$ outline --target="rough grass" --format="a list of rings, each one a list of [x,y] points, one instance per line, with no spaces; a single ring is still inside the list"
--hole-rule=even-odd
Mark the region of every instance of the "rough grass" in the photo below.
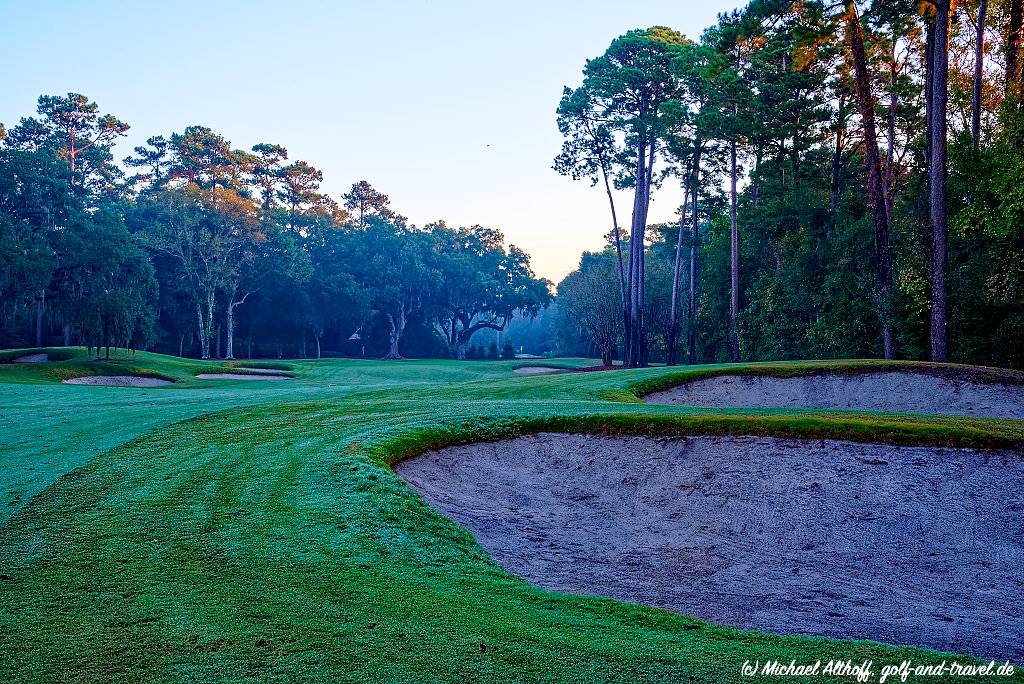
[[[636,386],[679,374],[678,368],[517,377],[514,362],[382,362],[339,360],[289,363],[297,379],[287,383],[202,383],[194,374],[226,369],[226,365],[140,353],[113,363],[177,380],[171,387],[152,389],[61,386],[47,366],[96,375],[101,364],[76,349],[63,363],[0,366],[0,575],[0,680],[18,682],[88,681],[615,682],[739,682],[743,660],[853,660],[939,662],[941,655],[913,648],[731,630],[656,609],[539,590],[498,569],[467,531],[432,510],[393,474],[390,464],[424,449],[545,430],[651,435],[748,434],[1020,449],[1024,441],[1024,421],[782,410],[752,412],[648,406],[635,401]]]

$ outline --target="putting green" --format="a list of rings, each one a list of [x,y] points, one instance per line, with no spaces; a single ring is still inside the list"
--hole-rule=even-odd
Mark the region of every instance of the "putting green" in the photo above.
[[[766,409],[700,409],[645,405],[635,393],[664,387],[681,378],[680,368],[525,376],[510,372],[523,362],[370,361],[340,360],[289,362],[290,382],[202,381],[196,374],[230,372],[235,366],[140,353],[108,362],[88,362],[83,350],[72,350],[70,360],[0,366],[0,677],[4,681],[323,681],[390,682],[471,681],[617,682],[750,681],[740,673],[743,661],[832,659],[937,662],[943,657],[930,651],[870,643],[740,632],[653,608],[543,591],[501,571],[466,530],[437,513],[393,474],[390,463],[428,448],[543,430],[643,434],[742,434],[824,437],[896,443],[1023,448],[1024,421]],[[61,384],[69,376],[147,374],[176,381],[161,388],[124,388]],[[750,364],[750,372],[785,374],[823,368],[880,367],[880,362]],[[736,366],[686,369],[693,374],[736,372]],[[593,359],[559,364],[592,367]]]

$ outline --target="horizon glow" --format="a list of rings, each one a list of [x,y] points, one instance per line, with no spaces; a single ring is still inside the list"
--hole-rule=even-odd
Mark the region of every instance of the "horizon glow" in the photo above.
[[[613,3],[609,2],[524,2],[504,5],[458,1],[435,3],[424,0],[378,3],[261,2],[148,4],[121,2],[27,4],[0,0],[7,30],[0,44],[0,58],[8,67],[0,99],[0,121],[10,128],[34,113],[38,95],[80,92],[133,127],[113,150],[118,162],[151,135],[176,133],[193,124],[207,125],[244,150],[262,142],[283,144],[292,160],[305,160],[325,173],[322,189],[336,199],[362,178],[390,197],[393,208],[419,226],[441,218],[451,225],[482,225],[502,230],[508,242],[527,250],[536,273],[556,283],[577,265],[581,251],[599,249],[611,225],[604,190],[557,175],[550,166],[562,143],[554,118],[563,85],[578,86],[586,60],[601,54],[613,38],[633,28],[667,25],[694,39],[738,1]],[[668,183],[654,194],[649,222],[671,221],[682,196],[677,184]],[[619,213],[628,221],[631,195],[618,192]]]

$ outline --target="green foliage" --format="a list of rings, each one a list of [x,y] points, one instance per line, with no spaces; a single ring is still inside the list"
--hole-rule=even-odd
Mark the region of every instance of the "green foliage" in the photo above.
[[[458,355],[478,329],[502,330],[514,314],[533,316],[550,301],[546,283],[533,277],[526,254],[514,246],[505,247],[500,232],[479,227],[450,229],[440,223],[418,230],[390,208],[388,197],[361,180],[343,197],[345,209],[319,191],[323,173],[303,160],[289,161],[285,147],[260,142],[247,153],[207,126],[190,126],[181,132],[150,137],[124,164],[140,171],[121,184],[109,144],[128,128],[82,96],[40,98],[40,119],[23,119],[0,147],[0,345],[29,344],[28,330],[35,328],[38,346],[49,342],[55,328],[62,331],[65,345],[76,340],[92,346],[146,346],[209,357],[262,354],[308,356],[311,342],[318,357],[326,344],[335,353],[400,355],[407,327],[415,339],[405,346],[421,353]]]
[[[623,328],[622,307],[620,295],[615,284],[616,279],[614,255],[609,249],[599,253],[584,253],[578,269],[569,274],[558,286],[559,314],[567,318],[563,325],[568,325],[569,329],[584,331],[594,343],[603,365],[611,365]]]
[[[649,361],[672,359],[672,319],[685,316],[677,332],[691,334],[697,362],[729,359],[731,262],[728,160],[733,145],[738,152],[738,338],[742,359],[852,358],[883,355],[881,312],[886,311],[898,358],[929,357],[932,247],[924,93],[926,21],[912,3],[860,3],[877,121],[893,261],[891,294],[882,302],[873,216],[867,203],[863,132],[855,110],[844,24],[848,4],[756,2],[720,18],[697,42],[647,45],[648,54],[633,55],[652,35],[636,30],[614,41],[605,55],[587,63],[581,88],[564,90],[557,120],[565,141],[555,169],[597,183],[605,169],[614,170],[621,186],[632,185],[633,145],[659,121],[663,161],[656,176],[675,176],[689,195],[675,313],[671,307],[673,257],[679,228],[657,225],[645,249],[645,339]],[[948,327],[953,360],[1024,368],[1024,284],[1018,264],[1024,256],[1020,225],[1024,222],[1022,132],[1020,110],[1012,100],[1000,107],[998,69],[983,69],[983,136],[976,152],[966,123],[970,118],[974,39],[961,8],[953,25],[950,82],[949,212],[952,217],[947,275]],[[623,334],[562,325],[559,340],[564,349],[598,348]],[[660,84],[667,99],[645,115],[625,113],[649,84]],[[593,281],[589,299],[606,303],[618,295],[614,273]],[[696,308],[688,317],[689,252],[695,231]],[[583,265],[564,284],[585,277]],[[674,52],[668,72],[661,59]],[[659,200],[672,191],[662,186]]]

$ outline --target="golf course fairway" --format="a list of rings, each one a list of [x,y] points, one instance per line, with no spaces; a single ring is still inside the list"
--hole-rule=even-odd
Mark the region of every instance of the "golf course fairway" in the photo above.
[[[93,362],[82,348],[51,350],[47,363],[0,363],[0,682],[746,682],[744,662],[840,660],[925,664],[972,657],[875,642],[741,631],[644,605],[543,590],[502,570],[469,531],[438,512],[393,472],[395,463],[431,450],[544,432],[659,437],[744,436],[998,450],[1020,454],[1024,446],[1024,420],[792,408],[702,408],[644,403],[640,397],[694,379],[723,374],[791,376],[888,370],[960,372],[952,366],[871,361],[791,362],[517,375],[530,361],[361,361],[204,362],[141,352]],[[160,387],[114,387],[62,382],[81,376],[138,376],[171,381]],[[287,373],[287,383],[198,378],[199,374],[246,374],[245,365]],[[966,368],[982,382],[1021,384],[1018,373]],[[559,359],[544,364],[568,369],[595,365],[595,360]],[[1020,673],[991,681],[1022,681]]]

